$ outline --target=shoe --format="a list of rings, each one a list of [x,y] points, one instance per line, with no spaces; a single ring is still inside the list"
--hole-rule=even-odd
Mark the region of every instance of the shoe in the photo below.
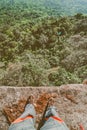
[[[55,102],[55,100],[52,96],[48,101],[48,109],[50,106],[54,106]]]
[[[54,116],[58,117],[59,115],[58,116],[58,111],[55,104],[56,102],[55,97],[54,99],[53,97],[49,99],[46,111],[45,112],[45,118],[49,118],[50,116]]]
[[[26,102],[26,106],[28,104],[34,104],[34,96],[32,95],[30,95],[27,100]]]

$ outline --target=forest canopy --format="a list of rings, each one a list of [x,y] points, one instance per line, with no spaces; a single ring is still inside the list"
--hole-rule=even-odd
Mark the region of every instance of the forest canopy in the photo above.
[[[75,83],[80,83],[87,78],[87,0],[0,0],[0,60],[0,85],[17,86],[53,86],[51,85],[57,86],[62,84]]]

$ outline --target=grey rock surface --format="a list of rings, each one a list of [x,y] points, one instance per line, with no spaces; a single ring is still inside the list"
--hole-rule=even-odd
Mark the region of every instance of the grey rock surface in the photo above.
[[[70,129],[71,130],[80,130],[79,124],[81,123],[84,127],[85,130],[87,129],[87,85],[79,84],[71,84],[69,85],[63,85],[59,87],[20,87],[22,88],[16,87],[8,87],[4,86],[0,87],[0,130],[8,130],[9,125],[5,115],[4,116],[3,109],[4,107],[15,103],[16,104],[17,104],[19,100],[23,98],[27,98],[30,94],[33,94],[35,98],[34,97],[35,102],[40,98],[41,94],[45,93],[49,94],[53,94],[52,93],[57,95],[56,99],[56,103],[55,104],[58,109],[58,112],[60,116],[66,123]],[[41,112],[37,117],[38,119],[41,115]]]

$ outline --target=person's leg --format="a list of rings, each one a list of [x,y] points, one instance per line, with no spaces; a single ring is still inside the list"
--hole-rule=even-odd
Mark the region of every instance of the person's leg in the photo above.
[[[32,130],[35,130],[35,126],[34,128],[35,122],[35,118],[36,114],[35,109],[33,104],[31,104],[31,102],[27,104],[25,108],[25,110],[19,118],[18,118],[10,125],[9,130],[30,130],[28,129]]]
[[[55,105],[54,107],[53,104],[50,106],[49,106],[46,112],[45,117],[45,121],[44,125],[39,129],[41,130],[70,130],[68,128],[62,119],[59,118]]]
[[[34,124],[35,122],[35,116],[36,114],[35,109],[33,104],[27,104],[25,108],[25,110],[22,114],[17,120],[21,119],[22,118],[26,118],[28,116],[34,117],[33,119],[32,117]],[[14,123],[16,121],[15,119]]]

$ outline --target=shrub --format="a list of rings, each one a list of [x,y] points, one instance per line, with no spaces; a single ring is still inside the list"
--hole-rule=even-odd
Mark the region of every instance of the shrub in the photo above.
[[[72,72],[78,68],[78,67],[83,66],[87,64],[87,52],[82,50],[78,51],[80,50],[76,51],[74,51],[63,60],[62,61],[61,63],[63,67],[67,69],[68,71]]]
[[[35,55],[31,53],[27,53],[27,54],[22,56],[20,60],[22,62],[12,63],[9,64],[5,74],[3,78],[2,77],[3,83],[4,85],[15,86],[38,86],[45,85],[49,84],[48,79],[46,75],[45,70],[49,68],[50,66],[49,62],[46,60],[40,55],[35,56]]]
[[[62,84],[76,83],[80,83],[81,82],[77,75],[73,73],[68,72],[63,68],[59,68],[57,72],[51,73],[48,78],[49,78],[49,79],[50,84],[57,86],[61,85]]]

